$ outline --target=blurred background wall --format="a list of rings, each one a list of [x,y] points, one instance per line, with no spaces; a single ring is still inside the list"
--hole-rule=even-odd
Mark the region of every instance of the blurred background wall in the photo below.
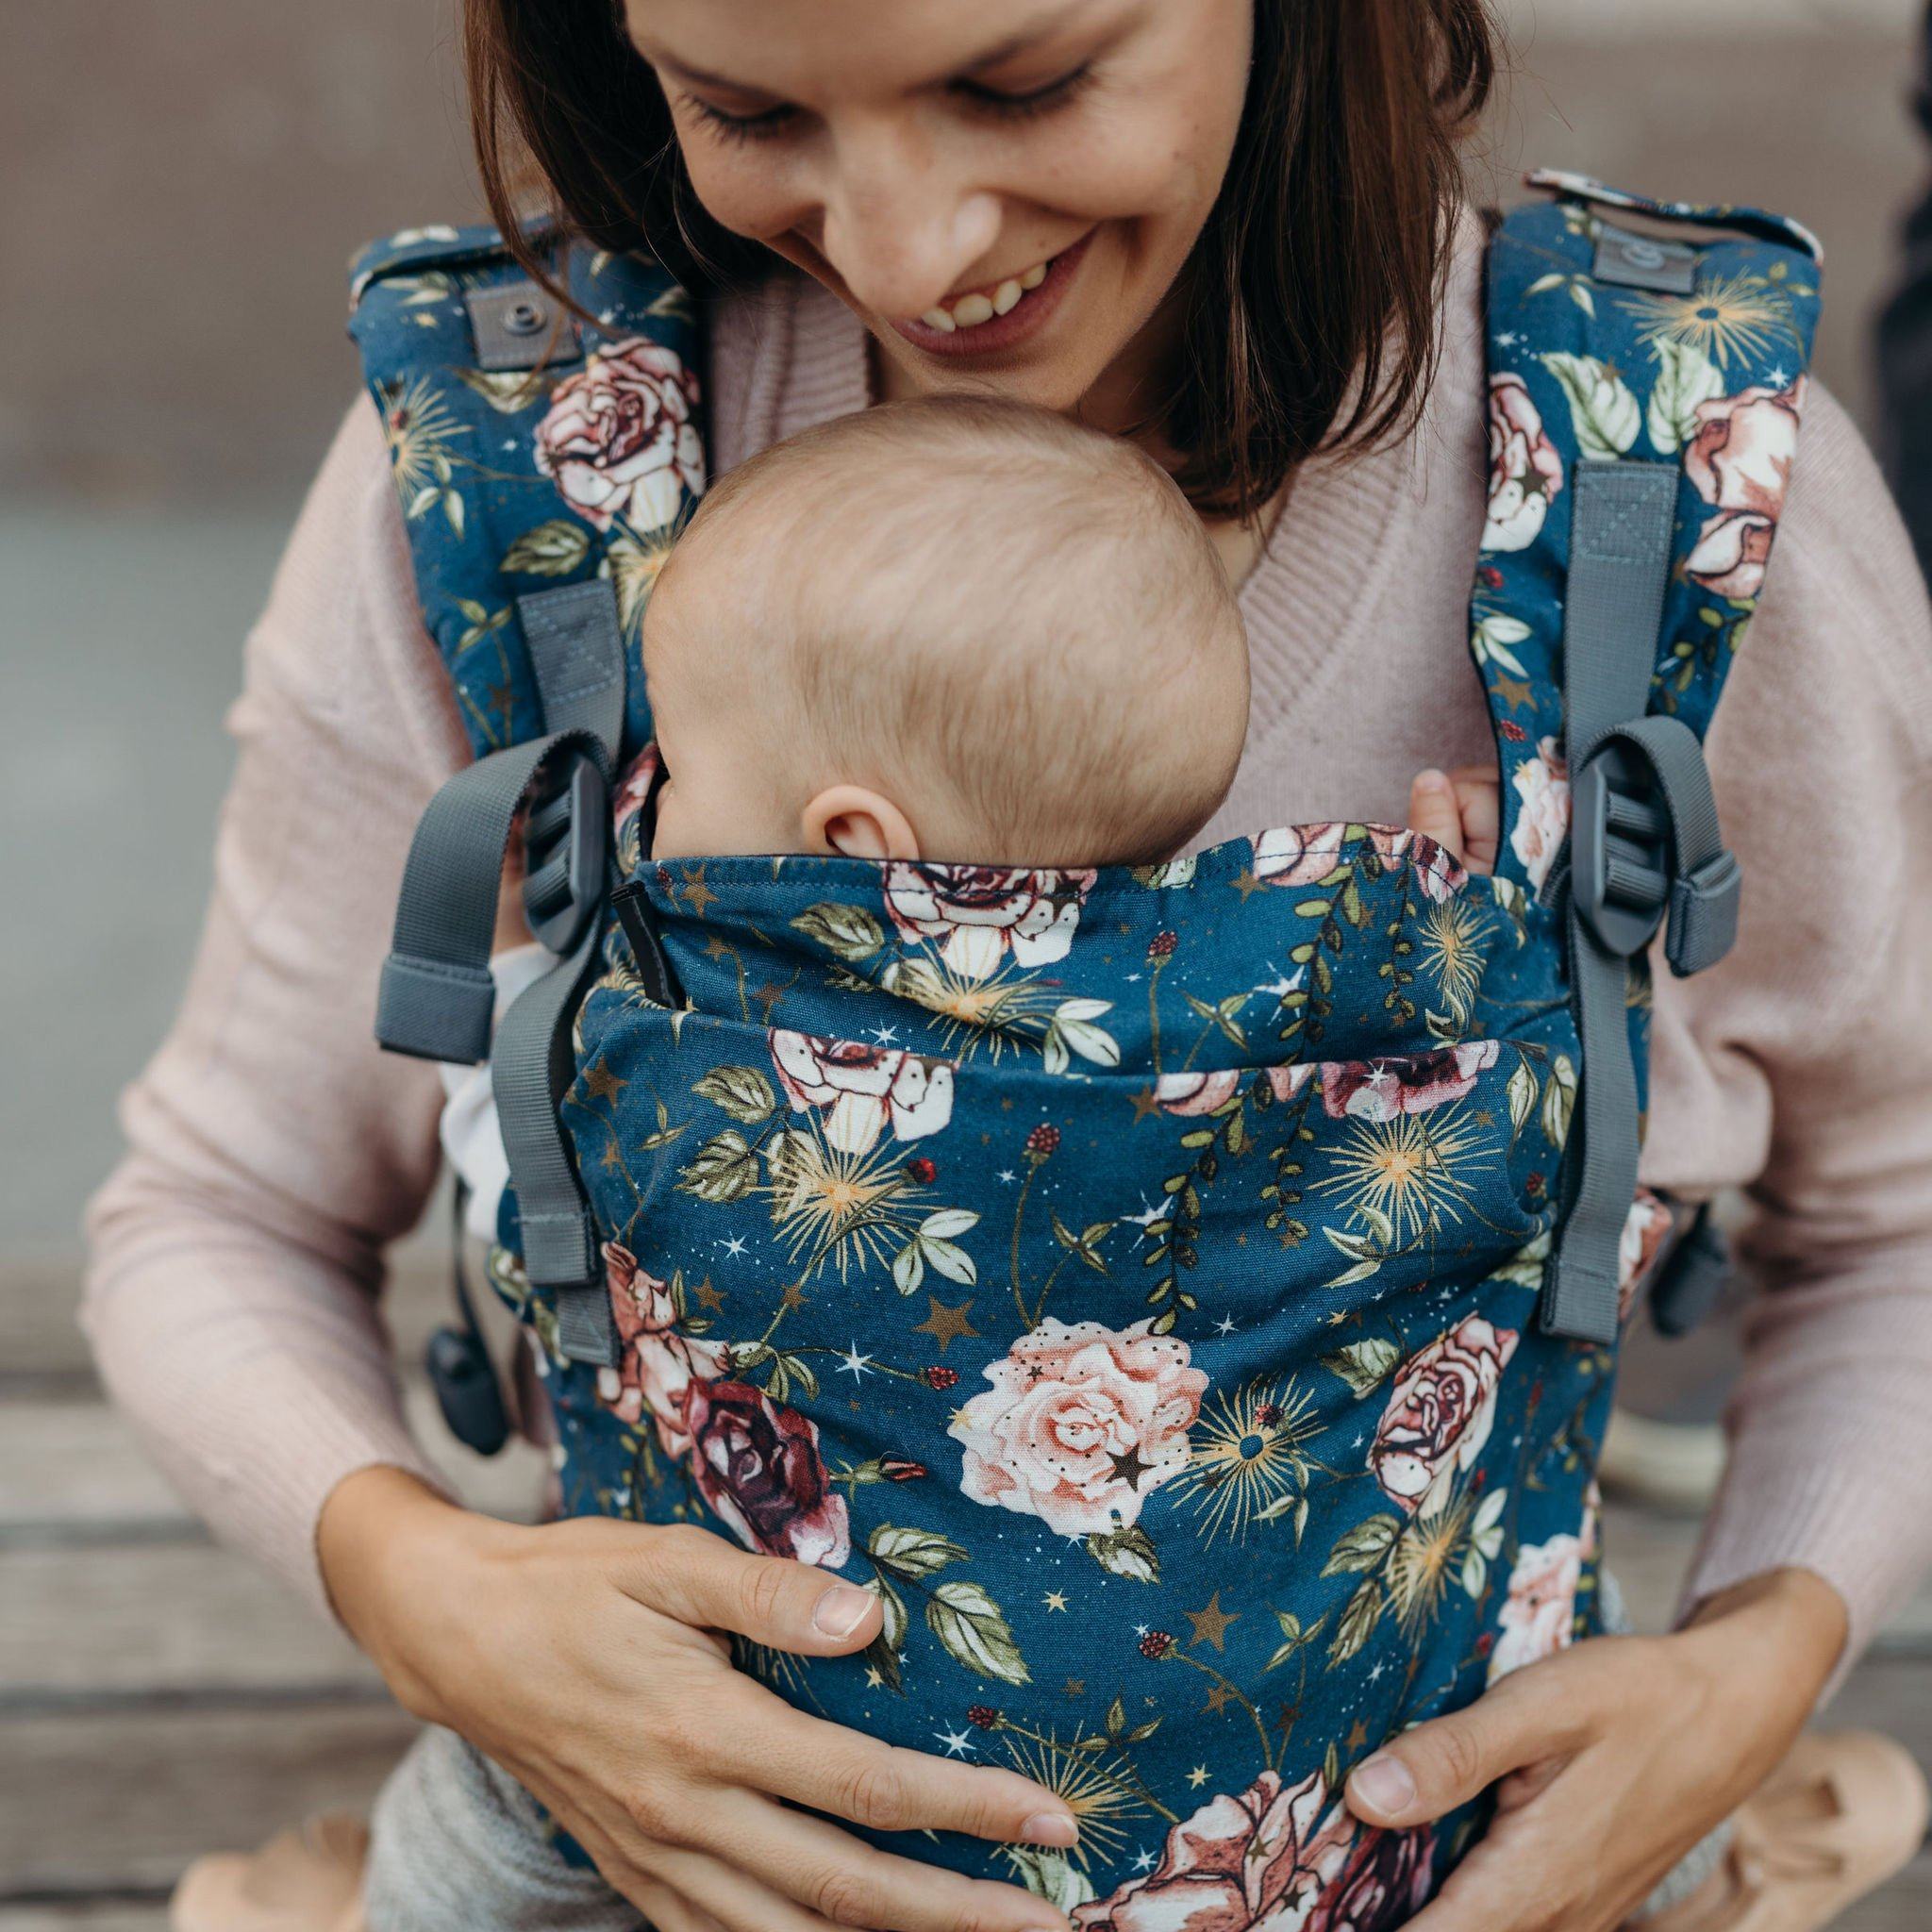
[[[341,325],[343,258],[362,238],[406,224],[475,215],[448,0],[338,0],[295,7],[247,0],[7,1],[0,22],[0,1264],[67,1270],[81,1199],[111,1158],[110,1097],[158,1037],[177,993],[206,889],[210,822],[229,762],[218,721],[239,677],[239,649],[302,491],[357,380]],[[1907,0],[1508,0],[1517,68],[1474,168],[1491,199],[1508,193],[1519,167],[1548,162],[1694,199],[1754,199],[1799,214],[1824,234],[1830,253],[1823,373],[1869,425],[1868,320],[1888,276],[1897,218],[1925,169],[1907,114],[1919,8]]]

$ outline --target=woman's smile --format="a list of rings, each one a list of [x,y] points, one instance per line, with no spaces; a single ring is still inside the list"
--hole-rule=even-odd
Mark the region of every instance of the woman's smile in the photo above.
[[[906,341],[932,355],[952,358],[990,356],[1009,350],[1035,334],[1059,306],[1074,280],[1094,231],[1091,229],[1074,243],[1013,275],[952,294],[916,319],[892,318],[891,325]]]

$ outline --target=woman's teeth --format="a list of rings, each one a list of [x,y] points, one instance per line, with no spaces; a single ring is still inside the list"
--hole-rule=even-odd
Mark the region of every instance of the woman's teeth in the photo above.
[[[1036,264],[1020,276],[1004,280],[990,291],[972,291],[947,306],[936,307],[924,312],[921,320],[925,326],[942,333],[976,326],[1011,311],[1025,294],[1043,284],[1051,261]]]

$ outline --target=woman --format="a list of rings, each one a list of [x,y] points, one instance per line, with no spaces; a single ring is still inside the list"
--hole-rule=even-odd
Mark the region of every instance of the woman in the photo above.
[[[708,291],[714,463],[868,401],[970,385],[1060,408],[1146,442],[1182,480],[1242,591],[1257,691],[1247,758],[1213,837],[1323,815],[1397,819],[1418,764],[1490,758],[1490,726],[1466,659],[1464,591],[1486,508],[1477,235],[1458,211],[1457,140],[1488,92],[1493,49],[1480,0],[470,0],[470,50],[480,155],[500,217],[520,144],[597,242],[655,248]],[[209,930],[181,1022],[126,1105],[132,1153],[95,1204],[89,1317],[108,1380],[209,1519],[335,1609],[410,1710],[458,1731],[522,1778],[663,1931],[1058,1924],[1040,1900],[884,1857],[826,1829],[799,1856],[776,1802],[873,1824],[1065,1841],[1064,1801],[1009,1773],[882,1747],[792,1712],[726,1667],[717,1630],[810,1655],[862,1648],[878,1615],[870,1597],[692,1530],[581,1522],[528,1531],[471,1517],[439,1495],[398,1416],[374,1298],[383,1244],[417,1219],[436,1171],[434,1071],[375,1055],[370,1000],[403,853],[422,803],[467,758],[441,666],[422,628],[378,424],[366,405],[350,411],[256,633]],[[1676,1635],[1590,1644],[1509,1676],[1471,1712],[1415,1729],[1356,1774],[1350,1802],[1374,1823],[1415,1824],[1505,1779],[1500,1824],[1416,1924],[1426,1932],[1604,1931],[1751,1791],[1924,1560],[1932,1500],[1932,1315],[1918,1295],[1932,1250],[1932,1055],[1921,1019],[1932,921],[1924,768],[1932,733],[1932,630],[1907,547],[1855,431],[1814,389],[1803,468],[1785,508],[1778,559],[1709,747],[1728,835],[1752,879],[1739,948],[1720,972],[1658,985],[1648,1182],[1692,1197],[1748,1184],[1760,1207],[1753,1252],[1774,1279],[1735,1413],[1732,1469]],[[1032,308],[1001,303],[1044,264]]]

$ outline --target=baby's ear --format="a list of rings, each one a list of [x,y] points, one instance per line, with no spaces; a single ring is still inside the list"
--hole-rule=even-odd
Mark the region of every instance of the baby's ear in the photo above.
[[[806,808],[801,820],[808,850],[870,859],[917,860],[920,856],[916,836],[906,815],[888,798],[864,787],[842,784],[820,791]]]

